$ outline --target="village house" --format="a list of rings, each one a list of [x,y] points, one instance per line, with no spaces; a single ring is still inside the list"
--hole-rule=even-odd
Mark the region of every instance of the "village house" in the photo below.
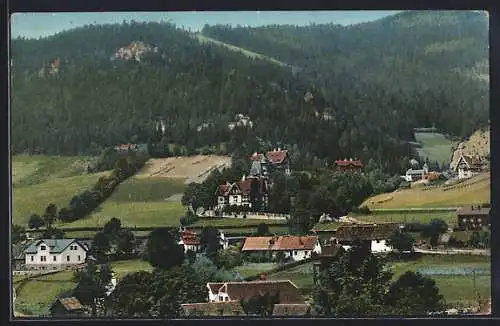
[[[266,181],[262,178],[250,176],[250,177],[243,176],[241,181],[233,183],[226,182],[226,184],[219,186],[216,193],[217,195],[217,204],[214,210],[222,210],[229,206],[237,206],[244,207],[248,209],[252,209],[252,188],[256,191],[255,196],[258,196],[264,207],[267,207],[268,197],[268,186]]]
[[[183,246],[184,250],[184,252],[191,251],[198,252],[201,250],[201,246],[200,241],[196,233],[185,229],[186,228],[181,228],[179,233],[180,233],[179,237],[180,237],[178,244]]]
[[[25,268],[31,270],[58,270],[72,268],[78,265],[85,263],[87,255],[88,248],[75,239],[41,239],[33,242],[24,250],[25,258]]]
[[[400,228],[398,224],[394,223],[382,223],[380,224],[362,224],[342,225],[337,228],[330,240],[331,243],[337,245],[341,245],[344,249],[349,250],[353,244],[358,244],[360,243],[370,249],[372,253],[387,253],[392,251],[392,247],[388,246],[387,242],[395,232],[398,232]]]
[[[115,151],[121,152],[136,151],[137,151],[137,145],[135,144],[121,144],[119,145],[114,147]]]
[[[246,315],[241,305],[240,301],[236,300],[232,301],[211,302],[205,303],[190,303],[181,305],[183,317],[190,317],[213,316],[242,316]]]
[[[87,315],[85,309],[77,298],[73,297],[67,298],[57,298],[50,308],[51,315],[54,317],[69,318],[79,318],[83,317]]]
[[[285,174],[290,175],[291,173],[291,163],[289,154],[287,149],[276,148],[276,149],[267,152],[265,155],[260,153],[255,152],[250,158],[254,162],[259,163],[255,165],[255,169],[257,169],[257,165],[260,165],[260,170],[263,176],[269,173],[270,168],[276,168],[284,170]],[[254,166],[252,163],[252,169]]]
[[[267,237],[247,237],[241,251],[248,253],[255,252],[271,252],[275,256],[280,251],[284,253],[284,257],[296,261],[304,260],[313,256],[313,254],[321,254],[321,248],[319,240],[317,236],[269,236]]]
[[[422,169],[415,169],[411,168],[407,170],[405,176],[402,176],[403,179],[408,182],[415,182],[424,179],[426,179],[426,175],[430,174],[429,173],[428,166],[424,162]]]
[[[458,173],[458,180],[470,178],[480,172],[485,168],[485,164],[477,157],[470,156],[466,155],[461,155],[455,165],[454,170],[455,173]]]
[[[209,302],[227,302],[236,300],[241,301],[260,295],[267,293],[270,295],[274,295],[279,294],[278,303],[283,304],[305,304],[304,298],[301,295],[297,286],[288,280],[258,280],[260,281],[242,282],[207,283]]]
[[[462,230],[479,230],[490,226],[490,207],[484,207],[471,205],[457,209],[458,228]]]
[[[344,171],[361,172],[364,166],[360,160],[353,160],[351,157],[349,160],[345,158],[344,160],[336,160],[334,163],[334,169],[338,171]]]

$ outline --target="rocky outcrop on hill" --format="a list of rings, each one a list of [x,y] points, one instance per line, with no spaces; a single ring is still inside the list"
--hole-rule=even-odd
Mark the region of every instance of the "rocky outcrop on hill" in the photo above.
[[[465,141],[459,143],[453,153],[451,158],[450,167],[452,169],[454,168],[456,163],[462,154],[477,157],[482,160],[485,159],[489,160],[490,152],[490,129],[489,127],[485,129],[480,129],[470,136],[470,138]]]

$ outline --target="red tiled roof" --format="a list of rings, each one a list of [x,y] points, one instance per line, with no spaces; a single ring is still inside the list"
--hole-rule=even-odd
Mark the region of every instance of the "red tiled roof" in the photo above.
[[[266,156],[269,161],[274,164],[279,164],[283,163],[287,156],[288,150],[277,150],[273,151],[270,151],[266,153]]]
[[[341,167],[353,166],[356,167],[363,167],[363,165],[361,161],[357,160],[336,160],[335,163],[336,166]]]
[[[83,307],[79,300],[77,298],[73,297],[68,297],[70,298],[59,298],[58,300],[67,311],[70,311],[83,309]]]
[[[228,195],[228,194],[230,190],[233,185],[234,184],[227,183],[223,185],[220,185],[218,189],[218,194],[224,196]]]
[[[347,225],[343,225],[337,228],[334,237],[339,240],[343,241],[364,240],[376,240],[389,239],[391,235],[399,229],[399,225],[395,223],[381,223],[379,224],[367,224]]]
[[[267,280],[265,281],[239,282],[227,282],[221,289],[222,291],[225,287],[226,292],[232,300],[244,300],[255,296],[267,294],[273,295],[279,292],[279,303],[284,304],[296,303],[305,304],[304,298],[300,294],[298,289],[290,280]]]
[[[268,250],[272,251],[283,250],[313,250],[318,240],[318,236],[281,236],[279,237],[247,237],[243,246],[242,251],[251,251]]]

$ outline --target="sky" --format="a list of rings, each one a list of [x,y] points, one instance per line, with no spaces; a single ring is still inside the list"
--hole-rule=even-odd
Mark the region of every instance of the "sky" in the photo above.
[[[201,12],[135,12],[63,13],[18,13],[11,16],[11,38],[22,36],[28,38],[38,38],[52,35],[59,32],[88,24],[106,24],[134,20],[139,22],[144,21],[153,22],[170,21],[180,27],[194,31],[199,31],[205,25],[226,24],[248,26],[257,26],[273,24],[283,24],[306,25],[313,23],[319,24],[332,23],[343,25],[349,25],[376,20],[397,13],[401,11],[277,11]]]

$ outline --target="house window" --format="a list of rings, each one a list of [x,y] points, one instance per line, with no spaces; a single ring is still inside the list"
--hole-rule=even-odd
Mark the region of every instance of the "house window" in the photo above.
[[[46,251],[46,246],[44,245],[43,244],[40,248],[40,250],[44,251],[45,249]]]
[[[298,253],[297,251],[294,251],[294,252],[295,257]]]
[[[223,301],[223,296],[219,296],[219,301]]]
[[[56,261],[57,259],[57,257],[55,256],[53,256],[53,261]]]
[[[306,256],[309,254],[309,251],[306,251],[304,252]]]
[[[233,196],[233,201],[238,201],[238,196]]]
[[[225,297],[225,301],[229,301],[229,297]]]
[[[41,256],[40,259],[41,262],[46,262],[46,256]]]
[[[31,256],[31,262],[35,261],[34,260],[34,256]]]
[[[81,259],[80,255],[77,255],[79,256],[77,257],[79,262]]]
[[[67,260],[68,263],[70,260],[70,256],[68,256],[70,255],[66,256]]]

